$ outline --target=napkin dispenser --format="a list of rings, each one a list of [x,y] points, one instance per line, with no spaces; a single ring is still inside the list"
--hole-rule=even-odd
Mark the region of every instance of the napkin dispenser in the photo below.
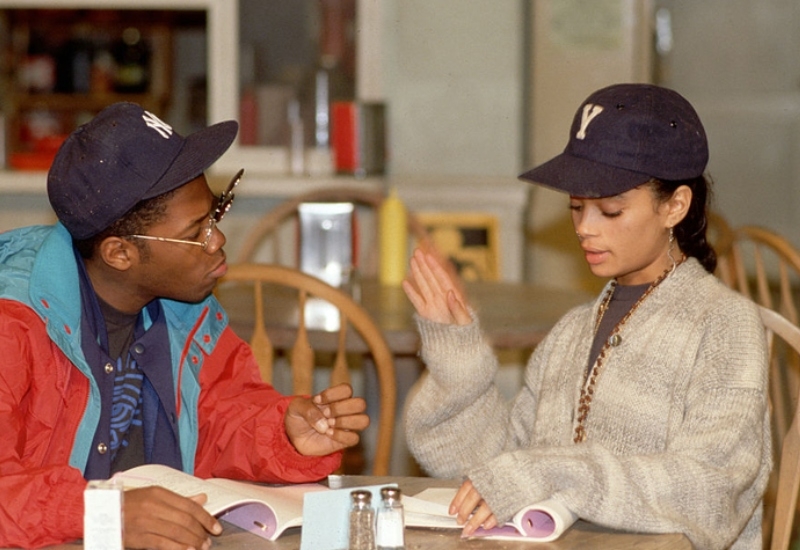
[[[354,270],[354,203],[313,203],[309,202],[299,205],[300,235],[300,269],[323,280],[334,287],[348,287]],[[327,330],[337,330],[339,326],[338,310],[329,303],[316,299],[310,299],[307,303],[305,311],[306,326]]]

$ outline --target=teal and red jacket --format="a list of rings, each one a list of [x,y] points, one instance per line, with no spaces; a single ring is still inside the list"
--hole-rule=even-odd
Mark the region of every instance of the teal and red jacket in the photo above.
[[[25,227],[0,234],[0,547],[40,547],[82,537],[84,472],[100,415],[99,390],[81,349],[81,303],[78,270],[70,236],[62,225]],[[181,457],[184,471],[203,478],[218,477],[278,483],[319,481],[340,466],[341,452],[319,458],[299,455],[284,431],[284,414],[291,399],[261,381],[251,349],[229,328],[227,316],[213,295],[196,305],[161,299],[169,334]]]

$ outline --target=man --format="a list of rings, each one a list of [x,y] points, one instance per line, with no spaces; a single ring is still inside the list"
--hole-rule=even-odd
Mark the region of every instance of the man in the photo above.
[[[216,281],[226,273],[225,238],[216,225],[230,207],[237,178],[220,198],[213,197],[203,172],[229,148],[239,127],[232,121],[217,124],[185,137],[136,104],[120,103],[110,106],[72,134],[61,147],[48,174],[48,196],[59,221],[53,226],[26,227],[0,235],[0,496],[0,546],[35,547],[82,537],[83,492],[87,479],[102,479],[141,463],[162,463],[202,477],[223,477],[270,482],[304,482],[323,478],[340,465],[342,449],[358,442],[358,431],[368,426],[364,400],[353,397],[350,386],[335,386],[311,398],[283,396],[260,380],[251,350],[228,326],[226,315],[211,293]],[[126,491],[124,501],[125,546],[137,548],[208,548],[221,527],[202,507],[205,495],[187,499],[158,487]]]

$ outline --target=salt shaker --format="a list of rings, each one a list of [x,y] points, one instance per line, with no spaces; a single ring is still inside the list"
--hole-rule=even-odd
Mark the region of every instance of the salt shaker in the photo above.
[[[381,504],[377,511],[376,530],[376,538],[377,550],[404,550],[404,511],[401,499],[401,492],[399,488],[395,487],[385,487],[381,489]]]
[[[375,512],[371,505],[371,493],[366,490],[355,490],[350,493],[352,502],[349,519],[349,550],[375,550],[375,522],[374,524]]]

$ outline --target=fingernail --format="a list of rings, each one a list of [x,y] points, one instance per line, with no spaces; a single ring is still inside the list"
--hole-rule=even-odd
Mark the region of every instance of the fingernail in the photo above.
[[[222,533],[222,528],[221,523],[217,522],[212,526],[212,530],[213,534],[217,535],[221,533]]]
[[[320,433],[325,433],[328,431],[329,427],[327,419],[324,418],[319,420],[315,423],[315,429]]]
[[[321,395],[318,394],[313,397],[313,402],[319,404],[322,402],[322,398]]]

